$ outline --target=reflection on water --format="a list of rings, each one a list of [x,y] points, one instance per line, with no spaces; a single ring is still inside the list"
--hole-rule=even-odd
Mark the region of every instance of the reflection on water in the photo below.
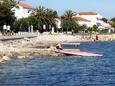
[[[0,64],[0,86],[115,86],[115,57],[114,59],[115,53],[115,43],[113,42],[104,42],[98,43],[81,43],[80,49],[84,50],[93,51],[97,53],[101,53],[105,55],[102,57],[83,57],[83,58],[75,56],[57,57],[43,57],[28,59],[22,59],[24,60],[17,59],[13,59],[8,62],[4,64]]]

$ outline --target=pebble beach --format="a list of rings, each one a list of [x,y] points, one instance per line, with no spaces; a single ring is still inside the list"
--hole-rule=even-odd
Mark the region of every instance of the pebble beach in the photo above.
[[[95,35],[92,35],[92,39],[91,37],[90,40],[88,36],[83,36],[85,37],[78,35],[72,35],[60,34],[56,35],[42,34],[40,35],[32,35],[35,37],[30,38],[26,38],[28,37],[24,35],[23,38],[19,39],[11,40],[0,41],[0,63],[2,63],[8,60],[10,60],[10,58],[20,58],[18,59],[26,58],[30,58],[34,56],[58,56],[62,54],[56,53],[55,54],[54,48],[57,43],[68,42],[74,42],[78,43],[76,42],[90,41],[94,41],[95,37]],[[111,34],[113,35],[99,35],[99,40],[102,41],[111,41],[115,39],[115,34]],[[43,48],[34,48],[37,46],[46,46],[48,47],[41,49]]]
[[[47,56],[45,55],[50,56],[59,56],[60,54],[54,52],[54,48],[57,43],[66,42],[77,42],[80,38],[78,36],[66,35],[41,35],[37,36],[33,38],[25,38],[13,40],[10,40],[0,41],[0,62],[4,62],[5,61],[10,60],[10,58],[15,58],[13,57],[21,59],[24,58],[31,58],[33,56]],[[41,49],[43,48],[34,48],[37,46],[46,46],[48,47]]]

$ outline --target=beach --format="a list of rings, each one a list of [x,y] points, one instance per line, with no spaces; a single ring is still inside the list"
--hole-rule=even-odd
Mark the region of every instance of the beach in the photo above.
[[[20,39],[10,40],[0,41],[0,62],[4,62],[5,61],[10,60],[10,58],[17,58],[21,59],[26,58],[30,58],[34,56],[62,56],[62,54],[56,53],[55,52],[55,47],[57,43],[70,42],[75,42],[75,43],[79,42],[94,41],[95,37],[95,35],[92,35],[90,39],[88,35],[85,35],[84,37],[81,35],[74,35],[58,34],[51,35],[47,34],[41,34],[37,35],[33,35],[35,37],[32,37],[32,35],[31,36],[32,38],[27,38],[27,36],[24,36]],[[115,40],[115,34],[110,34],[106,35],[99,35],[99,41],[110,41]],[[41,47],[41,48],[36,48],[39,47],[37,46]],[[44,48],[42,48],[42,47],[46,47]],[[10,36],[9,37],[10,39]]]
[[[58,56],[62,54],[55,53],[54,48],[55,50],[55,46],[57,43],[68,42],[77,42],[80,38],[78,36],[66,35],[46,35],[48,34],[44,35],[43,34],[32,38],[26,38],[26,36],[21,39],[10,40],[0,41],[0,62],[3,62],[9,60],[11,58],[20,58],[18,59],[26,58],[30,58],[34,56]],[[44,47],[43,46],[46,48],[35,48],[38,46]]]

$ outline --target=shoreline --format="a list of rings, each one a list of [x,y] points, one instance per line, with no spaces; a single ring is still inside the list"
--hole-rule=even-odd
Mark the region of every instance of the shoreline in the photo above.
[[[10,60],[10,58],[14,58],[13,57],[21,59],[26,58],[31,58],[33,56],[63,56],[63,54],[56,53],[54,50],[54,48],[57,43],[68,42],[89,42],[89,41],[93,42],[95,38],[95,35],[92,35],[92,38],[88,39],[85,38],[85,35],[84,37],[79,35],[40,35],[34,38],[27,38],[15,40],[1,41],[0,42],[0,63],[2,63],[6,61]],[[102,41],[112,41],[114,37],[115,40],[115,34],[111,34],[113,35],[99,35],[99,40]],[[43,48],[35,48],[38,46],[46,46],[48,47],[41,49]],[[86,37],[88,37],[87,35]]]

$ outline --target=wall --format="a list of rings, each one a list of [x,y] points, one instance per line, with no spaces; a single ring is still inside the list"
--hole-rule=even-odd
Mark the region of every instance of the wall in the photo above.
[[[27,9],[24,8],[18,5],[20,7],[18,8],[15,7],[11,9],[13,10],[11,11],[15,12],[15,17],[18,19],[22,18],[26,18],[30,16],[32,12],[32,10],[31,9]],[[28,12],[30,10],[29,14]]]

